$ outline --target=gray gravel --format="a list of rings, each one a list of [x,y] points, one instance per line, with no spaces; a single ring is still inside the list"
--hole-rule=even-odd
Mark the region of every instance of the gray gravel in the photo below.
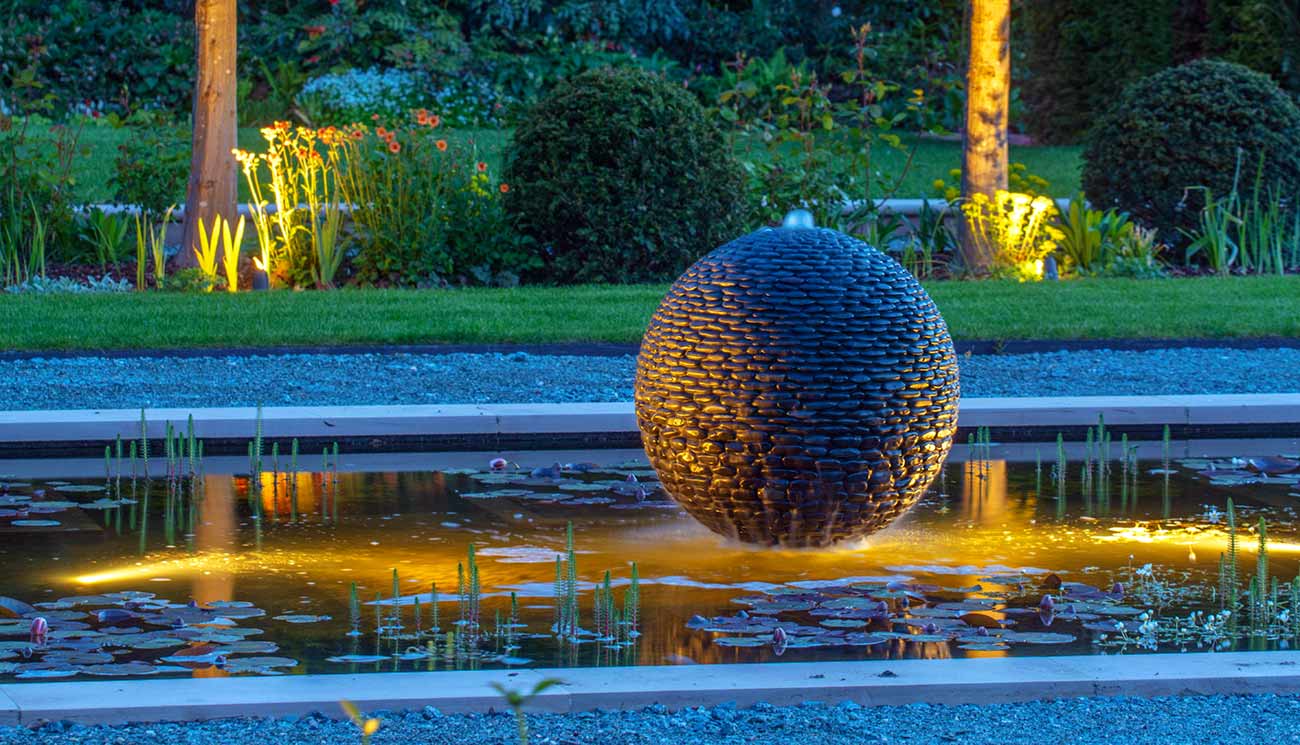
[[[631,400],[635,361],[631,356],[614,357],[514,354],[302,354],[267,356],[76,358],[40,358],[0,360],[0,409],[113,408],[281,405],[497,403]],[[1300,391],[1300,349],[1236,349],[1192,348],[1144,351],[1091,351],[962,356],[962,393],[973,396],[1040,396],[1283,392]]]
[[[1300,698],[1260,695],[1236,697],[1192,697],[1146,700],[1126,698],[1090,698],[1051,702],[951,707],[917,705],[866,709],[853,704],[776,707],[761,704],[747,709],[723,706],[670,713],[654,706],[641,711],[529,716],[533,745],[584,743],[679,745],[699,743],[772,743],[782,745],[818,745],[832,743],[963,743],[1001,745],[1012,743],[1125,743],[1160,745],[1300,742]],[[33,743],[94,745],[203,744],[241,745],[245,743],[286,745],[359,742],[354,725],[313,715],[301,718],[220,720],[200,723],[89,727],[57,723],[32,731],[0,727],[0,743]],[[441,716],[436,710],[380,714],[385,723],[371,742],[375,745],[517,743],[513,718],[506,714]]]

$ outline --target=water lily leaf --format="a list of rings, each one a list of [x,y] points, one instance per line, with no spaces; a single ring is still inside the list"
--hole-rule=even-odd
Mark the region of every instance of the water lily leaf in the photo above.
[[[346,655],[336,656],[327,658],[327,661],[339,663],[367,663],[385,661],[391,659],[390,657],[379,655],[350,654]]]
[[[713,639],[713,643],[720,646],[735,647],[757,647],[766,646],[771,643],[770,639],[764,639],[756,637],[722,637]]]
[[[282,657],[260,656],[253,657],[240,657],[227,659],[222,668],[231,673],[254,673],[267,674],[277,668],[286,668],[297,667],[300,663],[296,660]]]
[[[105,487],[101,485],[87,484],[58,484],[54,486],[56,491],[70,493],[93,493],[105,491]]]
[[[29,604],[13,598],[4,596],[0,596],[0,607],[13,615],[22,616],[28,613],[36,612],[36,608]]]
[[[273,654],[279,650],[278,645],[272,642],[262,641],[241,640],[234,642],[230,642],[217,647],[216,651],[227,655],[238,654]]]
[[[994,642],[970,642],[972,643],[959,644],[957,648],[970,651],[999,651],[1008,650],[1010,647],[1006,644]]]
[[[219,600],[210,602],[206,604],[206,608],[217,609],[246,608],[256,607],[253,603],[248,601],[226,600]]]
[[[861,628],[867,626],[867,621],[851,619],[828,619],[820,621],[820,625],[829,628]]]
[[[138,661],[133,662],[93,665],[84,665],[80,668],[80,672],[96,676],[143,676],[154,675],[158,673],[158,668],[150,664]]]
[[[56,527],[62,524],[60,521],[53,520],[33,519],[27,520],[14,520],[10,525],[21,527]]]
[[[1012,631],[1000,637],[1007,641],[1030,644],[1060,644],[1074,642],[1077,638],[1070,634],[1051,632],[1024,632]]]
[[[330,620],[331,616],[323,615],[289,614],[285,615],[275,616],[273,619],[295,624],[300,624],[313,623]]]
[[[40,669],[24,670],[15,676],[18,679],[32,679],[65,678],[74,676],[79,672],[77,668],[60,669],[56,668],[54,669]]]

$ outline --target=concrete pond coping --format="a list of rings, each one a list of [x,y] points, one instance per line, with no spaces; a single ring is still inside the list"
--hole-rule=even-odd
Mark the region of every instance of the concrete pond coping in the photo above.
[[[1300,693],[1300,651],[1184,653],[770,663],[635,667],[301,675],[295,676],[15,683],[0,684],[0,724],[34,725],[47,720],[93,724],[300,715],[316,712],[341,719],[340,701],[348,699],[367,712],[434,707],[444,714],[508,710],[492,683],[527,692],[547,677],[562,681],[533,698],[527,711],[561,713],[664,706],[672,710],[729,703],[745,707],[761,702],[777,705],[795,705],[811,701],[832,704],[848,701],[865,706],[893,706],[920,703],[959,706],[1099,696],[1137,697]]]
[[[264,438],[382,443],[418,443],[462,451],[540,447],[634,447],[640,441],[632,402],[596,402],[551,404],[477,404],[373,406],[303,406],[265,407],[260,414]],[[1164,425],[1185,436],[1300,435],[1300,393],[1271,394],[962,398],[958,424],[964,431],[987,426],[1005,440],[1054,437],[1058,430],[1077,435],[1103,417],[1108,427],[1136,436],[1142,433],[1158,437]],[[10,450],[76,444],[101,447],[116,438],[139,439],[143,413],[138,409],[0,411],[0,446]],[[206,440],[248,441],[256,431],[258,412],[254,407],[230,408],[160,408],[143,411],[149,438],[161,438],[168,422],[182,430],[192,415],[197,436]]]

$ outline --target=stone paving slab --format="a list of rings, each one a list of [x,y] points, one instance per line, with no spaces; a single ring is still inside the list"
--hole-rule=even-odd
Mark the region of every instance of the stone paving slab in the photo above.
[[[631,402],[565,404],[295,407],[268,407],[261,412],[265,437],[297,438],[512,437],[583,434],[626,435],[638,431]],[[966,398],[961,401],[959,423],[961,427],[1071,427],[1095,425],[1101,414],[1109,426],[1162,425],[1260,425],[1300,423],[1300,394],[1236,394],[1189,396],[1006,398]],[[40,443],[110,441],[119,436],[129,440],[140,436],[141,414],[140,410],[68,410],[60,411],[0,411],[0,443]],[[167,421],[182,428],[192,414],[199,438],[252,438],[258,411],[253,408],[207,408],[203,409],[156,409],[145,412],[150,438],[162,437]]]
[[[512,671],[471,671],[440,673],[393,673],[152,680],[128,680],[105,682],[59,682],[0,685],[0,695],[11,698],[24,726],[43,721],[73,721],[85,724],[115,724],[144,721],[191,720],[242,717],[301,715],[317,711],[333,717],[343,717],[339,702],[348,699],[364,711],[418,708],[431,704],[448,714],[504,709],[502,696],[489,685],[493,682],[528,691],[544,677],[533,670]],[[562,712],[569,710],[569,694],[554,688],[532,699],[529,711]]]
[[[337,702],[347,698],[366,711],[435,707],[446,713],[504,711],[503,699],[490,685],[493,681],[526,692],[545,677],[564,681],[533,699],[530,711],[557,713],[637,708],[657,704],[673,709],[731,703],[744,707],[760,702],[789,706],[807,701],[833,703],[848,700],[867,706],[902,705],[921,702],[946,705],[1002,703],[1087,696],[1160,696],[1164,695],[1300,694],[1300,652],[1241,652],[1055,656],[967,659],[745,664],[537,670],[325,675],[244,678],[0,684],[0,703],[8,697],[19,711],[22,725],[54,719],[107,724],[137,721],[207,719],[238,716],[279,716],[319,711],[333,717],[343,716]]]

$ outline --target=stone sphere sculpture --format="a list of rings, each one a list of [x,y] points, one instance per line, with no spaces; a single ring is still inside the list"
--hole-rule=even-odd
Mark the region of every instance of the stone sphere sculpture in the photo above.
[[[946,324],[920,284],[894,260],[856,238],[831,230],[812,227],[807,214],[792,213],[782,228],[760,230],[721,246],[690,267],[673,285],[652,318],[639,351],[635,387],[635,408],[644,448],[664,487],[690,514],[713,531],[747,543],[794,547],[821,546],[868,535],[886,526],[919,500],[942,466],[956,432],[959,389],[957,360]]]

